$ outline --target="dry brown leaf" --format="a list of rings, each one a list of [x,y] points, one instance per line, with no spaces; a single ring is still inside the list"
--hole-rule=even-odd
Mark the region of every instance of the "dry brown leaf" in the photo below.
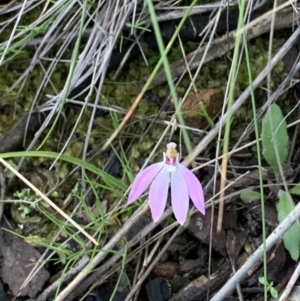
[[[189,95],[181,107],[182,109],[184,119],[187,125],[197,128],[202,129],[209,125],[208,119],[202,115],[206,112],[212,121],[218,114],[221,110],[223,105],[223,101],[224,95],[221,89],[204,89],[193,95]]]

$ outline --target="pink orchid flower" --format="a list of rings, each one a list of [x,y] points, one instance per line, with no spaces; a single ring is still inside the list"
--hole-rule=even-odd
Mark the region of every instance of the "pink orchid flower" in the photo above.
[[[163,161],[151,165],[139,173],[136,177],[132,185],[127,204],[129,204],[137,200],[150,185],[149,196],[149,204],[154,222],[157,222],[161,217],[166,206],[169,186],[170,183],[171,187],[171,201],[174,214],[178,222],[182,225],[185,223],[189,207],[189,196],[197,209],[203,214],[205,214],[205,205],[203,189],[197,177],[186,167],[179,163],[179,155],[176,149],[176,144],[172,142],[167,145],[167,151],[163,155]]]

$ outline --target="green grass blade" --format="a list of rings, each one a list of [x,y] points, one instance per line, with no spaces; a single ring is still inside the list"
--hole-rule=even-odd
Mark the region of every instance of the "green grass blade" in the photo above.
[[[111,189],[119,188],[122,190],[127,190],[127,185],[110,175],[104,171],[91,164],[87,163],[87,162],[80,159],[63,154],[61,155],[55,152],[41,151],[22,151],[20,152],[16,152],[4,153],[0,154],[0,158],[6,159],[9,158],[32,157],[43,157],[56,159],[59,157],[60,160],[71,163],[77,166],[79,166],[96,174],[100,176],[107,186],[107,188],[113,188]]]

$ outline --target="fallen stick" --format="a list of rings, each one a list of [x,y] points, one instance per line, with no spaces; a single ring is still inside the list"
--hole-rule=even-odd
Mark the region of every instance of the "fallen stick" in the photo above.
[[[215,295],[210,301],[221,301],[233,291],[238,283],[239,283],[248,276],[255,263],[262,258],[263,250],[263,245],[261,245],[249,258],[244,264]],[[300,215],[300,203],[298,203],[294,209],[290,213],[277,227],[266,240],[266,244],[267,252],[271,248],[292,225],[299,219]]]

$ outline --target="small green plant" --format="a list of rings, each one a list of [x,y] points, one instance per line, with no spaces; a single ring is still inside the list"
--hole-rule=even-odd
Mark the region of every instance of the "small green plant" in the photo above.
[[[281,164],[287,159],[288,151],[289,139],[287,131],[287,125],[279,106],[273,103],[268,110],[262,122],[262,134],[261,134],[263,149],[263,155],[274,171],[278,182],[281,178]],[[291,258],[296,261],[299,259],[300,235],[300,226],[298,222],[289,228],[283,236],[285,248],[289,251]],[[279,201],[277,205],[278,217],[279,222],[282,222],[295,206],[293,199],[290,193],[299,194],[299,186],[295,186],[290,192],[281,190],[279,190],[278,195]]]
[[[29,204],[30,204],[29,207],[24,204],[20,204],[22,205],[18,206],[18,210],[22,213],[20,213],[23,218],[25,218],[31,211],[30,207],[33,208],[37,207],[36,206],[36,196],[32,194],[30,189],[29,188],[25,188],[20,191],[16,191],[13,195],[18,199],[22,200],[22,202]]]
[[[251,202],[260,200],[261,198],[260,192],[255,191],[250,189],[245,189],[247,190],[242,191],[240,195],[241,200],[246,203],[251,203]]]
[[[272,286],[274,285],[273,281],[269,283],[267,279],[265,277],[261,277],[260,276],[259,281],[261,284],[266,285],[267,289],[267,290],[271,295],[274,298],[278,298],[278,294],[277,290]]]

